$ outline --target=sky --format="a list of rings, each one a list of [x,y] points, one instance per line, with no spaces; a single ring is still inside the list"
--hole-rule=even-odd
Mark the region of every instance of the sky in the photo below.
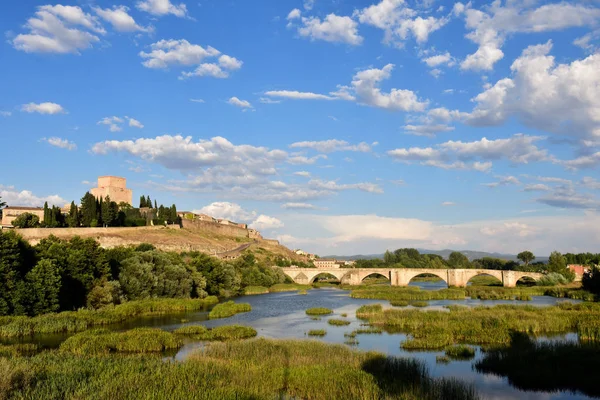
[[[0,132],[3,172],[0,178],[0,197],[10,205],[41,206],[45,201],[61,206],[84,195],[101,175],[124,176],[136,199],[145,194],[163,204],[246,223],[288,246],[323,255],[371,254],[397,248],[460,249],[513,253],[528,249],[535,253],[600,251],[600,0],[548,2],[532,0],[457,3],[437,0],[265,0],[258,2],[235,0],[78,0],[60,2],[6,0],[0,18],[5,40],[0,44]]]

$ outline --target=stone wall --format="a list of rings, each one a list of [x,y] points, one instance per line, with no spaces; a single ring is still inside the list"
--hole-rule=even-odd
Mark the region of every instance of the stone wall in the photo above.
[[[280,244],[278,240],[270,239],[262,239],[262,241],[273,245],[280,245]]]
[[[191,220],[183,219],[182,222],[183,228],[193,231],[207,231],[215,233],[220,235],[237,237],[244,238],[249,238],[249,233],[247,229],[244,229],[234,225],[225,225],[206,221],[196,220]]]
[[[52,235],[62,238],[68,238],[76,236],[88,237],[101,234],[106,235],[122,233],[128,231],[152,230],[163,229],[165,226],[147,226],[145,227],[110,227],[106,228],[102,227],[86,228],[39,228],[17,229],[17,233],[27,240],[38,239],[42,239]],[[168,227],[174,229],[181,229],[178,225]]]

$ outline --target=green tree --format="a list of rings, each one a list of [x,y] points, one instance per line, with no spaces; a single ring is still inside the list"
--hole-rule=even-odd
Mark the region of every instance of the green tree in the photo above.
[[[96,199],[91,193],[87,192],[81,199],[80,220],[82,227],[88,227],[92,226],[92,223],[95,219],[97,222],[97,216]]]
[[[43,208],[43,214],[44,216],[42,224],[45,226],[51,226],[51,212],[50,210],[47,202],[45,202]]]
[[[523,251],[517,255],[517,258],[525,264],[525,266],[528,266],[531,261],[535,260],[535,256],[532,252],[528,251]]]
[[[152,202],[149,195],[147,195],[145,202],[145,207],[151,208],[152,206]]]
[[[582,285],[584,289],[588,291],[597,295],[600,295],[600,266],[593,266],[586,272],[585,272],[582,278]]]
[[[461,269],[470,268],[472,267],[470,262],[466,256],[462,253],[461,252],[453,251],[449,256],[448,263],[452,269]]]
[[[157,209],[157,202],[155,198],[154,203],[154,209]]]
[[[20,215],[12,222],[13,226],[17,228],[33,228],[39,226],[39,217],[36,215],[29,213],[24,213]]]
[[[547,271],[550,273],[555,272],[553,273],[558,273],[562,275],[569,281],[573,281],[575,277],[574,273],[567,269],[567,265],[565,257],[559,252],[553,251],[550,256],[548,262],[547,267]]]
[[[69,214],[67,219],[67,223],[69,227],[79,227],[80,223],[80,221],[79,212],[77,207],[74,202],[75,201],[71,201],[70,209]]]
[[[29,293],[30,309],[29,314],[36,315],[58,311],[60,306],[59,303],[59,296],[61,285],[61,278],[55,262],[52,260],[42,259],[37,264],[26,276],[27,287]]]
[[[143,195],[139,197],[141,198],[140,199],[139,208],[143,208],[146,207],[146,199]]]
[[[391,265],[395,263],[396,261],[395,255],[391,252],[389,250],[386,250],[385,254],[384,252],[384,263],[387,265]]]
[[[203,275],[206,279],[206,291],[212,295],[233,295],[238,293],[241,287],[241,277],[235,267],[216,258],[205,254],[199,254],[190,262],[190,266]]]
[[[15,231],[0,231],[0,315],[21,314],[25,312],[23,301],[20,291],[20,287],[24,278],[35,263],[35,254],[32,248],[27,241],[23,240]]]

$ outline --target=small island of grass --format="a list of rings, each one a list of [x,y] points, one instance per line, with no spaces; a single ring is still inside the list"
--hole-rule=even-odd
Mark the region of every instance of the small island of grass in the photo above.
[[[209,314],[209,319],[227,318],[239,313],[251,311],[251,306],[247,303],[236,303],[232,301],[226,301],[228,302],[218,304],[213,308]]]

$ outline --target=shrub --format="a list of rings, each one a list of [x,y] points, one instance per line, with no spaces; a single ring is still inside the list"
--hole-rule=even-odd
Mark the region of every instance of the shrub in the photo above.
[[[39,226],[39,217],[31,213],[23,213],[13,220],[12,225],[17,228],[33,228]]]
[[[314,308],[310,308],[306,310],[306,314],[309,315],[326,315],[331,314],[334,312],[330,309],[321,307],[318,307]]]
[[[539,286],[555,286],[560,284],[563,285],[567,284],[568,282],[567,280],[562,274],[554,272],[551,272],[546,275],[542,276],[537,282],[538,287]]]

